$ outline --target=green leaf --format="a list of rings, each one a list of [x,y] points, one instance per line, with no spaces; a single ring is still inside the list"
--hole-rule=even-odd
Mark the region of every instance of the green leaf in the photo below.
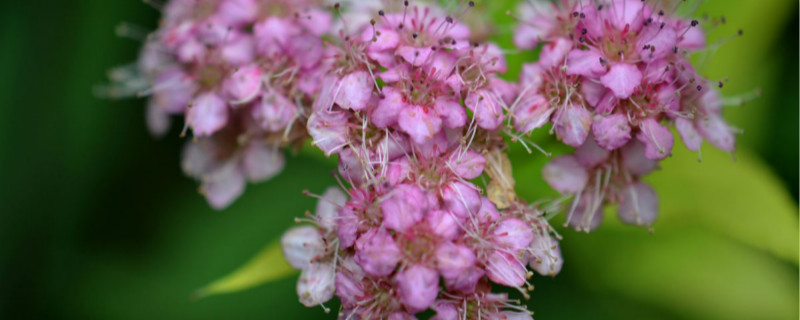
[[[796,206],[779,182],[761,161],[746,150],[737,150],[735,162],[729,154],[718,151],[706,145],[703,150],[703,161],[698,164],[697,155],[680,146],[674,147],[674,156],[662,162],[663,171],[655,173],[647,179],[659,193],[660,214],[652,235],[642,229],[621,224],[609,207],[603,227],[589,235],[568,231],[564,232],[565,273],[575,275],[602,294],[619,294],[633,300],[691,318],[704,319],[770,319],[797,318],[798,295],[796,266],[798,262],[798,223]]]
[[[735,161],[727,154],[705,145],[702,150],[703,161],[698,163],[696,154],[690,152],[681,145],[673,149],[674,156],[662,162],[663,171],[654,173],[649,179],[659,195],[660,203],[660,214],[655,226],[656,230],[696,227],[730,238],[757,249],[766,251],[796,265],[798,261],[798,209],[784,187],[765,164],[747,150],[741,149],[735,152]]]
[[[194,299],[198,299],[212,295],[236,292],[248,289],[267,282],[281,279],[296,272],[284,259],[280,245],[278,241],[267,246],[248,262],[237,270],[197,291],[192,295]]]
[[[564,241],[565,271],[577,275],[583,283],[602,294],[617,293],[636,301],[673,312],[678,315],[696,319],[782,319],[797,318],[798,293],[796,284],[798,280],[796,269],[772,257],[702,229],[690,228],[672,229],[650,235],[635,228],[621,225],[614,219],[606,222],[612,228],[602,228],[597,232],[589,234],[568,233]]]
[[[740,108],[727,108],[724,113],[728,122],[744,130],[747,134],[740,139],[750,146],[757,147],[764,143],[769,134],[772,119],[769,114],[780,112],[782,99],[787,93],[780,88],[781,74],[788,72],[781,58],[787,39],[781,38],[783,29],[796,30],[796,26],[790,25],[792,16],[797,14],[797,1],[785,0],[770,0],[768,6],[759,1],[750,1],[710,0],[701,4],[696,14],[698,18],[706,13],[713,17],[725,16],[727,23],[715,27],[708,23],[701,23],[705,29],[710,30],[708,37],[709,45],[733,37],[734,39],[723,44],[717,50],[710,50],[711,56],[706,60],[702,59],[696,66],[703,76],[713,80],[729,79],[722,90],[723,95],[728,97],[740,95],[758,88],[763,89],[763,96]],[[737,30],[743,30],[743,36],[736,39]]]
[[[678,316],[699,319],[762,319],[797,318],[798,295],[796,267],[798,260],[798,228],[797,207],[784,187],[763,162],[746,149],[737,150],[734,158],[707,145],[703,145],[702,162],[698,162],[698,154],[690,152],[679,141],[673,150],[674,155],[661,163],[662,170],[645,179],[659,192],[660,214],[652,235],[640,228],[624,225],[617,220],[613,210],[608,210],[603,226],[597,231],[588,235],[564,229],[562,248],[565,258],[564,272],[559,277],[575,278],[602,296],[620,296],[640,304]],[[540,172],[543,164],[549,160],[516,152],[513,160],[520,194],[531,200],[552,194],[541,188]],[[526,179],[538,182],[523,183]]]

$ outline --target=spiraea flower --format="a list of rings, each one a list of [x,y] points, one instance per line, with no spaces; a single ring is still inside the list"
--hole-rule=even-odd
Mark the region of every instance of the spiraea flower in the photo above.
[[[148,37],[140,58],[136,77],[127,77],[115,92],[119,95],[134,93],[151,97],[147,112],[148,126],[155,135],[164,135],[169,129],[170,115],[184,115],[184,133],[190,132],[192,139],[187,144],[183,162],[187,174],[201,181],[201,191],[212,207],[219,209],[227,207],[244,191],[246,181],[258,182],[268,179],[280,172],[284,163],[281,146],[299,146],[306,136],[305,123],[312,100],[319,90],[319,76],[324,74],[322,35],[330,29],[332,16],[328,9],[313,1],[253,0],[176,0],[165,3],[160,27]],[[261,166],[257,173],[253,174],[253,166]]]
[[[539,61],[523,67],[520,83],[521,93],[512,110],[516,130],[526,134],[550,122],[558,139],[575,149],[574,155],[558,157],[544,168],[544,177],[553,188],[562,193],[574,196],[573,204],[568,210],[568,224],[587,232],[599,225],[604,204],[616,204],[621,220],[635,225],[650,226],[656,218],[658,205],[654,190],[639,179],[657,167],[657,162],[671,155],[674,138],[668,126],[673,123],[688,149],[698,151],[703,138],[719,149],[731,152],[735,149],[734,130],[725,123],[721,116],[721,101],[715,87],[723,84],[705,79],[695,72],[688,60],[691,53],[705,48],[705,36],[699,21],[682,18],[674,14],[675,6],[653,1],[613,0],[594,2],[566,1],[529,8],[529,13],[522,16],[516,42],[522,48],[531,48],[541,41],[542,47]]]
[[[485,316],[530,318],[530,313],[504,295],[490,293],[491,283],[515,288],[525,296],[531,288],[532,269],[544,275],[556,275],[560,270],[562,261],[555,234],[540,209],[523,203],[513,195],[513,181],[504,152],[505,111],[516,96],[517,87],[500,79],[498,75],[507,69],[500,47],[490,43],[469,43],[470,30],[453,16],[434,6],[404,3],[397,11],[380,10],[370,22],[358,27],[344,23],[338,41],[329,43],[325,60],[329,71],[307,124],[314,143],[328,155],[338,155],[340,177],[350,199],[338,209],[335,239],[326,241],[337,245],[335,291],[342,303],[341,319],[414,319],[416,314],[451,301],[459,301],[455,313],[459,318]],[[473,181],[485,175],[493,181],[489,191]],[[467,300],[482,307],[459,310]],[[303,250],[285,246],[286,250]]]
[[[723,100],[715,88],[724,84],[702,78],[689,63],[690,54],[707,47],[702,23],[677,16],[672,1],[609,0],[591,1],[532,1],[521,7],[513,42],[522,50],[541,48],[538,61],[523,65],[518,84],[501,79],[508,68],[502,48],[484,40],[487,30],[474,30],[484,22],[463,23],[476,4],[460,1],[443,9],[432,3],[361,1],[325,4],[310,0],[173,0],[166,3],[160,28],[148,37],[137,65],[112,71],[113,95],[136,94],[151,96],[147,112],[148,127],[157,136],[168,132],[170,115],[184,115],[184,133],[193,136],[183,151],[183,171],[201,182],[200,190],[213,208],[225,208],[243,193],[247,182],[265,181],[281,171],[284,161],[282,147],[303,145],[305,138],[326,155],[336,157],[339,186],[320,194],[317,209],[280,238],[287,263],[301,271],[296,290],[302,305],[323,306],[336,296],[341,302],[339,319],[415,319],[418,312],[435,312],[434,319],[531,319],[531,312],[507,294],[493,292],[493,287],[506,286],[528,299],[533,275],[554,276],[562,270],[561,238],[548,221],[553,214],[564,210],[568,226],[587,232],[600,226],[605,205],[614,205],[622,222],[650,228],[658,216],[658,196],[641,178],[658,168],[658,162],[670,156],[674,143],[672,124],[688,149],[699,151],[703,140],[720,149],[733,152],[736,132],[721,117]],[[523,136],[548,125],[557,139],[574,149],[574,153],[553,158],[543,169],[544,180],[564,197],[529,204],[516,196],[508,141],[527,143]]]

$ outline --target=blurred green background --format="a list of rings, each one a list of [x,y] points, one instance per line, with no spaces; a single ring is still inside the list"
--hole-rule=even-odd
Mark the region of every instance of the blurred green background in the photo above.
[[[144,125],[143,100],[107,101],[92,96],[92,86],[105,82],[105,70],[136,59],[139,43],[114,36],[114,27],[122,21],[155,28],[159,13],[138,0],[85,0],[81,1],[5,1],[0,4],[0,244],[0,319],[287,319],[324,317],[322,309],[307,309],[296,302],[294,276],[245,291],[191,301],[191,292],[239,267],[292,224],[292,218],[314,207],[315,201],[300,194],[304,188],[319,193],[334,182],[330,176],[331,162],[315,155],[292,156],[283,175],[267,183],[249,186],[244,196],[227,211],[213,212],[196,192],[196,184],[181,173],[178,162],[182,142],[175,132],[160,142],[149,137]],[[744,131],[735,158],[703,146],[703,163],[677,143],[674,157],[663,162],[664,169],[650,178],[661,198],[661,215],[653,233],[621,225],[609,214],[602,228],[590,236],[563,229],[565,268],[556,278],[534,277],[536,288],[529,303],[538,319],[786,319],[798,317],[798,4],[790,0],[750,1],[709,0],[702,4],[696,14],[725,15],[729,24],[712,31],[711,40],[727,37],[742,27],[744,36],[725,45],[699,69],[710,79],[730,78],[722,93],[732,97],[761,87],[764,96],[743,106],[725,109],[726,119]],[[513,151],[519,194],[530,201],[553,194],[539,177],[545,157]],[[508,0],[491,2],[486,9],[497,22],[498,42],[509,48],[511,22],[504,13],[515,6]],[[549,151],[561,151],[547,137],[540,140]],[[513,55],[510,65],[517,66],[530,55]]]

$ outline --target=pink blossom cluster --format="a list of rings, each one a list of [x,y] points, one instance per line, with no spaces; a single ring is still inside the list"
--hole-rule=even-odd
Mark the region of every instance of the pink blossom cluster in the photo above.
[[[183,171],[201,182],[201,191],[214,208],[224,208],[243,193],[247,181],[263,181],[280,172],[284,162],[281,147],[301,145],[306,138],[328,156],[337,155],[340,188],[332,188],[320,195],[316,213],[303,220],[311,224],[291,228],[280,240],[287,262],[302,272],[296,288],[302,304],[316,307],[338,296],[342,306],[338,314],[341,319],[414,319],[417,313],[432,309],[435,319],[531,319],[531,313],[518,301],[491,289],[499,285],[514,288],[527,298],[533,274],[556,276],[563,264],[556,231],[550,226],[548,217],[560,207],[558,201],[529,205],[516,197],[507,141],[517,141],[548,124],[558,139],[575,151],[555,158],[542,170],[546,182],[573,201],[565,207],[567,224],[587,232],[599,226],[605,205],[615,205],[622,222],[650,227],[657,217],[658,199],[653,189],[640,180],[671,154],[674,138],[669,126],[673,124],[687,148],[698,151],[703,140],[722,150],[734,151],[734,130],[721,119],[722,102],[712,82],[699,76],[688,61],[689,54],[707,47],[699,22],[678,17],[670,1],[613,0],[528,3],[521,11],[513,40],[520,50],[542,48],[538,61],[523,66],[518,84],[499,78],[508,69],[503,51],[494,43],[478,41],[485,33],[463,20],[475,3],[459,1],[445,10],[432,4],[394,1],[381,6],[371,2],[326,5],[308,0],[171,0],[165,5],[163,22],[146,43],[137,69],[149,83],[148,125],[156,135],[167,131],[170,114],[182,114],[193,137],[183,152]]]
[[[525,295],[531,288],[529,267],[543,275],[556,275],[562,266],[561,251],[542,210],[522,203],[513,194],[513,181],[506,156],[503,136],[506,110],[516,97],[516,86],[499,79],[498,74],[507,70],[501,50],[492,43],[477,44],[469,42],[471,29],[437,7],[404,4],[398,11],[379,11],[377,17],[363,26],[341,32],[336,43],[331,43],[325,59],[329,70],[307,123],[314,144],[329,155],[338,154],[340,176],[346,183],[347,196],[343,198],[335,188],[320,196],[320,205],[328,203],[310,219],[316,226],[296,227],[283,236],[284,251],[293,266],[303,270],[297,287],[301,302],[310,306],[324,303],[336,295],[343,304],[339,316],[344,319],[415,319],[415,314],[432,308],[436,313],[435,319],[456,319],[480,317],[495,319],[530,319],[530,313],[505,294],[492,293],[492,283],[515,288]],[[474,182],[486,172],[494,183],[485,190]],[[295,254],[316,247],[299,261],[292,261]]]
[[[185,172],[201,182],[200,190],[213,208],[224,209],[243,193],[247,181],[256,182],[268,179],[280,172],[285,161],[280,146],[299,146],[307,135],[305,130],[306,110],[320,86],[319,78],[325,71],[321,62],[323,51],[322,37],[332,26],[332,13],[315,0],[172,0],[165,3],[160,27],[148,36],[138,63],[138,71],[147,82],[146,89],[137,94],[150,96],[147,114],[148,127],[154,135],[161,136],[169,130],[170,115],[182,115],[185,121],[183,133],[190,131],[192,136],[183,153],[182,165]]]
[[[669,156],[674,143],[673,135],[668,126],[673,124],[688,149],[698,151],[703,140],[722,150],[734,152],[734,130],[725,123],[721,116],[722,101],[714,87],[722,87],[723,83],[702,79],[688,61],[690,53],[706,48],[706,40],[697,20],[687,20],[671,14],[678,6],[667,1],[618,0],[608,1],[563,1],[526,7],[514,39],[517,46],[526,50],[542,45],[539,62],[524,65],[521,75],[521,102],[512,109],[515,129],[526,134],[549,123],[560,141],[575,148],[574,154],[556,157],[543,169],[543,176],[552,187],[561,193],[574,196],[574,202],[568,211],[567,222],[577,229],[588,231],[597,227],[602,219],[602,209],[605,204],[616,204],[622,222],[650,227],[657,217],[658,199],[653,189],[641,180],[642,176],[656,169],[659,161]]]

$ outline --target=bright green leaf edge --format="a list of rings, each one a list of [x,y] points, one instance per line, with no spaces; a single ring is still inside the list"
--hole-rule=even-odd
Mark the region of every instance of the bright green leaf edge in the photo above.
[[[268,282],[278,280],[293,274],[297,272],[285,260],[278,240],[267,246],[247,263],[238,269],[224,277],[198,290],[192,294],[192,299],[199,299],[208,296],[236,292],[251,288]]]

